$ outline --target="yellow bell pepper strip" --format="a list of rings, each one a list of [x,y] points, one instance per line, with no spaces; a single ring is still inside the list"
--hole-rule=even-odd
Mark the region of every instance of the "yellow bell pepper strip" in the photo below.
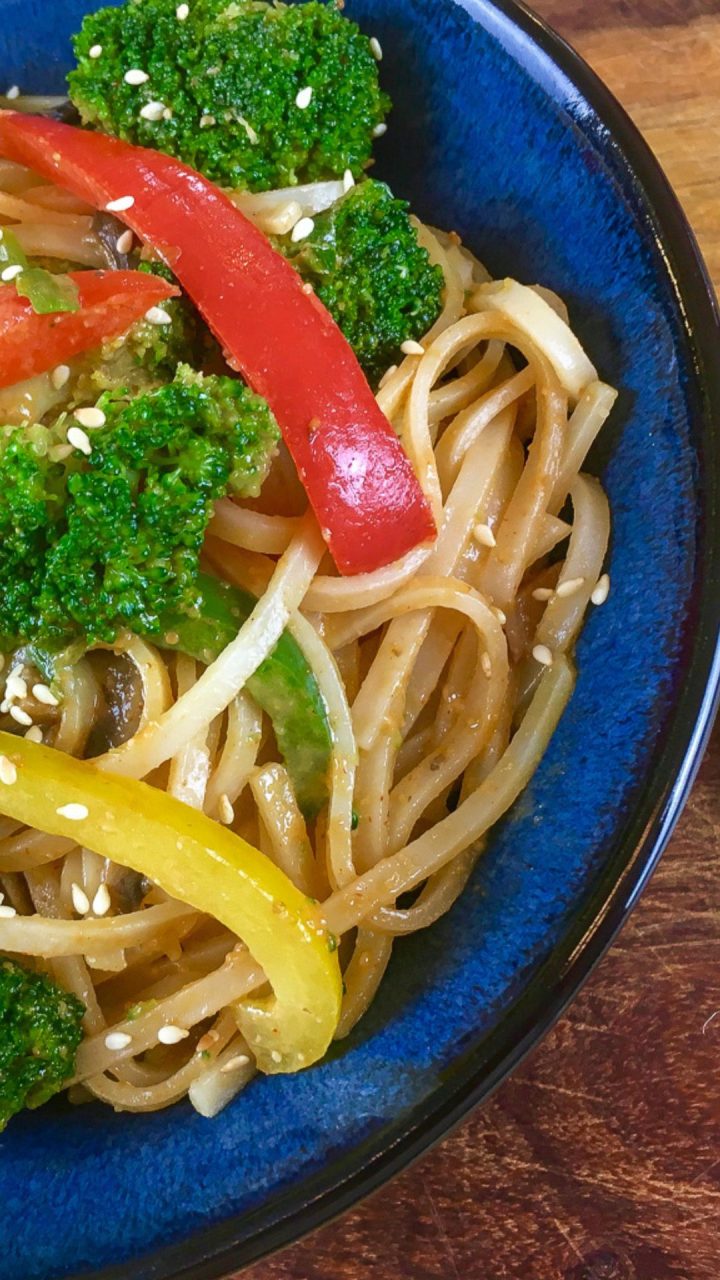
[[[334,940],[321,921],[320,910],[266,857],[230,830],[176,799],[144,783],[102,772],[91,762],[81,761],[55,750],[0,731],[0,755],[5,757],[0,786],[0,812],[52,835],[67,837],[152,879],[168,894],[217,919],[241,938],[266,975],[273,994],[244,1000],[237,1005],[237,1021],[263,1073],[292,1073],[322,1058],[338,1024],[342,983]]]

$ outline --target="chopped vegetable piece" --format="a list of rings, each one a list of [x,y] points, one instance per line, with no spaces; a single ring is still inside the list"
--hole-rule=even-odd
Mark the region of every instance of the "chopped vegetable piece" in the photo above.
[[[74,1072],[75,1055],[82,1036],[83,1005],[75,996],[64,991],[44,974],[31,971],[4,955],[0,960],[0,1132],[4,1129],[9,1119],[23,1109],[39,1107],[61,1089]]]
[[[271,654],[248,681],[248,690],[271,719],[277,742],[290,774],[300,808],[307,817],[314,817],[327,800],[327,779],[332,743],[326,710],[314,676],[299,647],[291,636],[285,632]],[[257,601],[251,594],[203,574],[197,581],[200,597],[196,610],[190,615],[175,610],[160,617],[159,633],[152,637],[160,647],[177,649],[205,663],[212,662],[234,638],[239,628],[249,617]]]
[[[138,272],[84,271],[69,275],[78,289],[79,311],[44,315],[37,314],[28,301],[18,296],[15,285],[0,286],[0,387],[5,387],[49,370],[79,354],[99,346],[104,340],[120,336],[151,307],[176,295],[178,291],[164,280]]]
[[[38,117],[3,111],[0,115],[0,150],[5,157],[27,164],[94,205],[122,211],[124,220],[166,260],[226,351],[227,358],[267,400],[275,414],[336,563],[344,574],[371,571],[395,560],[436,532],[429,504],[390,424],[380,411],[348,343],[319,300],[304,289],[299,277],[262,235],[217,188],[197,174],[164,155]]]
[[[328,950],[328,934],[318,910],[270,860],[227,828],[168,795],[141,782],[103,773],[96,765],[0,731],[0,752],[17,768],[15,785],[4,788],[2,807],[8,816],[54,835],[65,836],[153,880],[170,895],[217,919],[245,942],[272,987],[271,997],[246,998],[238,1004],[238,1020],[262,1072],[288,1073],[310,1065],[323,1057],[338,1023],[341,997],[341,978],[337,955]],[[79,806],[88,813],[81,819],[66,818],[68,806]]]
[[[48,314],[77,311],[80,305],[77,285],[68,274],[55,274],[39,266],[30,266],[23,250],[11,228],[0,228],[0,278],[12,279],[18,294],[28,299],[36,314]]]

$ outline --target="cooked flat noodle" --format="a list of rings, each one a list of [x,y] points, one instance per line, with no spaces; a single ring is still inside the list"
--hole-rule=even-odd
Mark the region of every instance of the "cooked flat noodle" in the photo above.
[[[536,770],[573,687],[572,651],[603,567],[611,531],[608,504],[599,483],[580,469],[615,400],[573,334],[563,302],[547,290],[493,280],[455,236],[418,225],[419,238],[446,276],[444,309],[417,354],[407,355],[382,379],[377,399],[404,443],[437,519],[438,540],[374,572],[343,579],[334,572],[312,515],[297,516],[298,503],[274,510],[223,499],[216,506],[205,549],[211,570],[260,597],[252,615],[222,654],[208,667],[123,634],[108,653],[88,652],[61,671],[62,705],[48,718],[45,741],[77,756],[104,749],[97,739],[106,709],[102,662],[129,663],[138,705],[115,714],[122,744],[97,757],[98,768],[147,780],[234,829],[262,849],[304,893],[323,902],[326,921],[340,943],[345,989],[337,1037],[347,1035],[375,997],[397,937],[426,928],[452,907],[491,837],[493,824],[510,808]],[[214,920],[164,896],[157,887],[92,850],[0,819],[0,878],[17,915],[0,917],[0,949],[43,960],[59,982],[82,998],[88,1012],[71,1096],[94,1097],[120,1110],[154,1111],[187,1096],[202,1115],[213,1116],[247,1084],[256,1068],[238,1028],[234,1004],[266,981],[240,940]],[[311,667],[330,727],[329,801],[317,819],[305,821],[270,724],[245,686],[287,629]],[[106,265],[86,206],[17,165],[0,160],[0,221],[10,223],[27,251],[92,266]],[[279,232],[337,199],[338,183],[233,198],[263,230]],[[3,393],[3,413],[14,422],[13,390],[44,413],[57,395],[48,379]],[[158,1045],[158,1031],[169,1023],[181,1030],[177,1045]],[[273,493],[295,483],[282,456]],[[88,912],[79,916],[77,889],[87,898]]]

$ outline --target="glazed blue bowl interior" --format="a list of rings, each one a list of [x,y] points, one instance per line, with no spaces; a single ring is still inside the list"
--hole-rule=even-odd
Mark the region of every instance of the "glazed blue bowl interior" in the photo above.
[[[641,885],[689,778],[710,705],[702,693],[711,667],[716,625],[708,600],[716,563],[704,526],[714,482],[703,357],[682,313],[704,316],[706,344],[715,323],[700,269],[671,198],[641,150],[637,160],[654,181],[665,210],[653,211],[637,172],[581,90],[534,37],[532,22],[476,0],[348,0],[347,12],[383,45],[382,76],[396,103],[377,169],[424,219],[460,233],[495,273],[547,285],[560,292],[602,377],[621,388],[621,398],[595,461],[609,493],[613,516],[610,600],[591,614],[578,648],[579,680],[574,697],[532,786],[494,836],[472,884],[452,912],[431,931],[399,944],[379,997],[366,1021],[322,1065],[298,1077],[256,1081],[216,1122],[204,1121],[186,1105],[142,1118],[58,1103],[13,1122],[0,1141],[0,1202],[3,1280],[42,1280],[103,1270],[117,1277],[217,1276],[342,1207],[416,1151],[497,1081],[578,984],[577,955],[595,955]],[[60,91],[70,57],[68,37],[90,5],[78,0],[2,0],[0,80],[28,91]]]

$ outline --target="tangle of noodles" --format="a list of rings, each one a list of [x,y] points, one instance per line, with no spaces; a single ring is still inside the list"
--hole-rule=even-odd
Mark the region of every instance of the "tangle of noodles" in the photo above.
[[[598,482],[582,472],[583,461],[615,402],[568,326],[566,310],[554,294],[509,282],[494,282],[457,238],[417,224],[419,238],[446,277],[443,311],[417,354],[409,355],[381,381],[377,400],[400,436],[437,518],[438,539],[378,571],[344,579],[334,573],[313,517],[279,501],[273,507],[220,500],[207,535],[206,562],[215,573],[260,595],[258,606],[226,650],[208,667],[182,655],[164,654],[131,634],[82,656],[62,674],[62,702],[42,726],[46,742],[81,757],[105,733],[101,768],[150,781],[255,842],[305,893],[321,901],[328,925],[341,939],[345,992],[337,1036],[346,1036],[370,1004],[386,969],[396,937],[427,927],[449,909],[466,884],[497,822],[529,782],[573,690],[573,645],[602,572],[610,533],[608,503]],[[265,981],[243,942],[211,918],[167,897],[148,881],[72,842],[0,818],[0,888],[18,914],[0,919],[0,950],[39,962],[86,1004],[85,1031],[69,1096],[98,1098],[121,1110],[161,1109],[186,1095],[202,1115],[214,1115],[253,1077],[253,1056],[238,1031],[232,1004]],[[304,819],[269,724],[246,685],[287,628],[312,669],[327,711],[332,738],[328,805],[312,825]],[[90,267],[107,264],[90,208],[16,164],[0,160],[0,223],[11,226],[26,252]],[[323,183],[236,199],[240,207],[267,233],[286,231],[299,216],[320,212],[338,198],[342,183]],[[48,375],[0,393],[6,421],[42,416],[57,400]],[[78,887],[92,904],[104,884],[111,908],[78,916],[72,896]],[[114,738],[107,736],[108,673],[123,680],[124,696],[114,709]],[[175,1046],[158,1045],[158,1028],[177,1023],[192,1033]],[[110,1032],[131,1034],[124,1049],[107,1047]],[[18,731],[5,714],[1,727]]]

